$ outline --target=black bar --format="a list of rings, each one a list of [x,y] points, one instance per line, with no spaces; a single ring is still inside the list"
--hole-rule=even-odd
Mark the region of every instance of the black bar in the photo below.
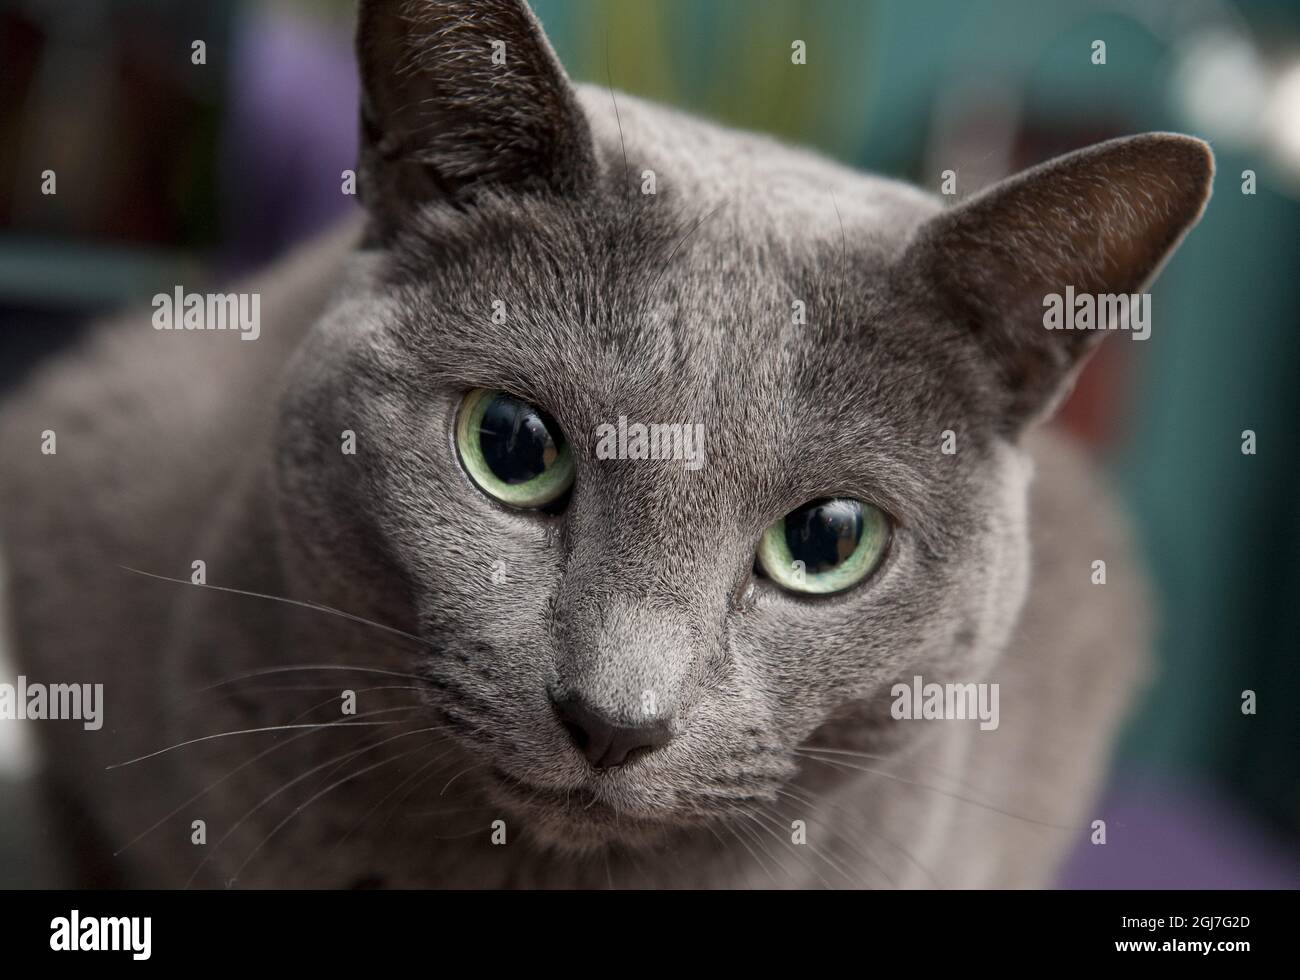
[[[847,951],[864,969],[888,962],[1042,963],[1044,954],[1063,964],[1096,959],[1232,964],[1230,957],[1283,953],[1294,945],[1294,895],[1287,892],[1190,892],[1184,891],[828,893],[722,892],[313,892],[289,891],[168,892],[51,892],[0,892],[0,925],[4,962],[88,966],[239,968],[262,962],[333,971],[347,964],[373,968],[391,958],[445,974],[465,955],[480,967],[516,958],[536,969],[581,957],[597,967],[600,947],[645,961],[670,957],[679,964],[692,948],[709,958],[805,950],[821,958],[834,950]],[[87,919],[149,918],[148,959],[137,959],[132,949],[57,951],[50,946],[77,910],[81,935],[114,938]],[[121,945],[143,950],[143,932],[117,929]],[[1249,948],[1217,948],[1224,942]]]

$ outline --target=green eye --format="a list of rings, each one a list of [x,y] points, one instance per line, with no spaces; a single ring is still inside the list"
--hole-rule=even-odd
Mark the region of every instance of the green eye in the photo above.
[[[795,510],[769,527],[758,544],[757,559],[760,570],[777,584],[792,592],[821,595],[842,591],[860,582],[876,568],[885,552],[890,536],[890,521],[883,512],[868,503],[848,498],[814,500]]]
[[[569,445],[562,431],[552,418],[534,405],[500,391],[475,389],[467,395],[460,409],[456,427],[456,443],[462,464],[475,483],[488,495],[507,504],[522,508],[539,508],[555,502],[571,488],[574,477],[574,467]]]

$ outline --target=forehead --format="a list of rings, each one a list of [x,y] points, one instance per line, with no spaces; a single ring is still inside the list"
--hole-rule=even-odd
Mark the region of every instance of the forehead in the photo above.
[[[916,226],[933,211],[929,202],[912,191],[896,194],[894,185],[840,202],[831,187],[814,188],[788,175],[760,191],[735,185],[725,197],[710,185],[646,196],[608,186],[575,202],[541,197],[487,198],[471,210],[428,213],[392,258],[389,277],[435,319],[429,326],[455,334],[459,321],[472,321],[477,345],[448,337],[458,354],[507,360],[513,350],[534,357],[538,340],[550,336],[564,350],[634,361],[647,372],[671,370],[676,374],[716,374],[719,357],[763,355],[797,367],[809,357],[825,356],[824,371],[843,365],[844,348],[867,344],[888,300],[891,267]],[[874,182],[862,177],[862,193]]]
[[[953,354],[943,324],[926,317],[892,282],[891,265],[909,228],[866,228],[867,212],[826,200],[828,219],[814,226],[791,226],[779,212],[723,202],[704,212],[663,203],[607,196],[597,207],[540,201],[503,201],[428,224],[393,266],[400,295],[398,335],[426,367],[434,385],[449,392],[474,387],[504,388],[537,403],[557,419],[577,445],[594,444],[597,427],[620,422],[702,425],[707,463],[691,480],[715,495],[743,485],[760,498],[785,501],[870,489],[890,499],[917,498],[945,428],[956,428],[968,412],[963,387],[944,371]],[[626,472],[626,480],[648,478],[662,467],[647,464]],[[664,469],[659,482],[680,478]]]

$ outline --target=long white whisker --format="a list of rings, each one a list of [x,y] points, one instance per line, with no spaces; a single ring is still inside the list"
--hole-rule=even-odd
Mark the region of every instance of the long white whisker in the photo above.
[[[871,864],[893,888],[898,888],[898,883],[886,870],[873,854],[831,826],[829,822],[825,825],[835,834],[836,838],[842,841],[864,860]],[[777,788],[777,794],[807,808],[815,813],[819,805],[809,798],[783,788]],[[822,800],[822,805],[828,805],[846,815],[852,820],[860,815],[831,800]],[[875,831],[877,836],[884,836]]]
[[[943,789],[880,770],[853,764],[836,759],[821,758],[811,754],[806,750],[794,750],[802,757],[825,764],[876,775],[943,795],[1026,823],[1062,831],[1069,831],[1073,829],[1063,825],[1055,824],[1014,813],[976,799],[949,792]]]
[[[415,674],[372,667],[331,664],[306,664],[302,665],[286,665],[260,669],[236,676],[187,693],[181,697],[198,695],[233,683],[273,675],[303,671],[337,671],[375,674],[402,679],[427,682],[427,678]]]
[[[112,854],[116,857],[187,807],[199,800],[209,792],[244,769],[265,757],[311,734],[311,731],[303,731],[282,742],[278,742],[230,771],[178,806]],[[401,707],[376,710],[357,717],[370,717],[391,712],[413,710],[407,707]]]
[[[332,615],[360,624],[370,626],[406,638],[422,645],[429,645],[429,641],[419,636],[373,620],[319,603],[229,587],[196,583],[186,579],[175,578],[145,571],[124,565],[116,566],[131,573],[154,579],[187,586],[283,603]]]
[[[240,735],[281,731],[297,729],[319,729],[329,727],[373,727],[393,724],[393,722],[352,722],[341,724],[336,722],[324,723],[275,725],[212,734],[184,741],[157,751],[118,763],[106,766],[106,770],[113,770],[151,759],[184,747],[216,739]],[[411,706],[412,711],[422,706]]]
[[[424,763],[386,794],[363,815],[361,819],[346,832],[330,851],[331,855],[350,838],[352,834],[362,826],[390,799],[423,773],[455,751],[454,746]],[[412,793],[439,773],[436,769],[418,781],[398,802],[397,807]]]
[[[237,879],[246,867],[261,850],[287,823],[313,803],[335,789],[371,771],[427,748],[427,746],[418,746],[410,750],[388,758],[380,760],[346,776],[314,794],[307,800],[298,806],[277,824],[247,856],[236,870],[233,877]],[[406,734],[420,734],[418,731]],[[422,731],[431,731],[435,729],[426,729]]]
[[[445,726],[432,726],[400,733],[363,747],[351,750],[314,766],[292,779],[264,798],[241,817],[217,842],[212,849],[202,860],[191,875],[186,884],[186,889],[192,883],[204,866],[210,862],[218,849],[253,815],[285,791],[323,769],[346,762],[353,758],[402,738],[438,730],[445,730]]]

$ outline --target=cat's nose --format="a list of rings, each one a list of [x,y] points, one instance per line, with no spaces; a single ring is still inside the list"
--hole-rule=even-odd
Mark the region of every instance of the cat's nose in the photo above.
[[[608,769],[622,765],[637,756],[642,755],[667,743],[672,737],[671,724],[665,719],[657,718],[642,724],[626,725],[614,721],[601,711],[574,694],[561,695],[551,692],[551,702],[558,717],[575,745],[595,769]]]

